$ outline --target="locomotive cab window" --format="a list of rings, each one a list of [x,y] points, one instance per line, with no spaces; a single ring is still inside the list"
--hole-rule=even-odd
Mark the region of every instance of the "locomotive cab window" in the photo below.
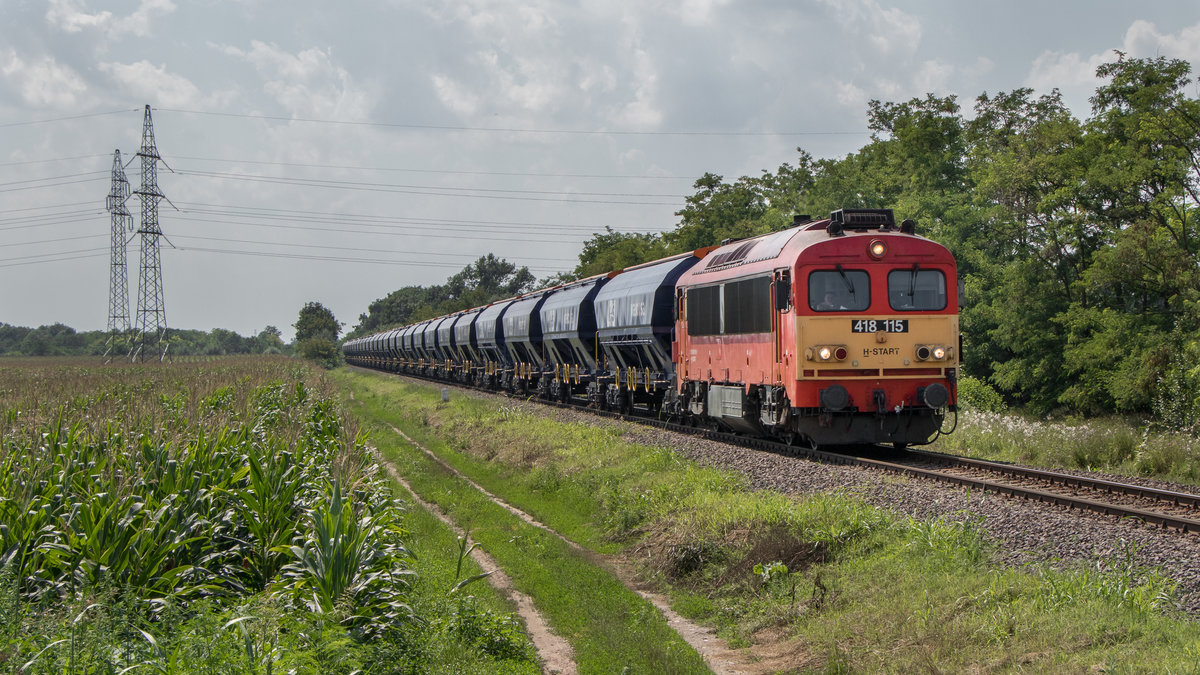
[[[892,270],[888,275],[888,291],[889,303],[892,309],[903,311],[936,311],[944,309],[947,305],[947,295],[944,273],[940,270],[914,268]]]
[[[822,312],[859,311],[867,310],[870,305],[870,278],[865,270],[816,270],[810,274],[808,280],[809,305],[812,310]]]

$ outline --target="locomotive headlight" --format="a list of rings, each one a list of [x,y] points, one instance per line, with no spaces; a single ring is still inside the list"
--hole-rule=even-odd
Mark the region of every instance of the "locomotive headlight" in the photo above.
[[[869,255],[876,260],[881,259],[886,253],[887,249],[886,242],[879,240],[873,240],[869,246]]]
[[[806,359],[820,362],[839,361],[844,361],[848,356],[848,351],[845,345],[816,345],[805,350]]]
[[[935,360],[939,361],[947,359],[950,353],[950,348],[940,345],[917,345],[915,352],[917,360],[922,361]]]

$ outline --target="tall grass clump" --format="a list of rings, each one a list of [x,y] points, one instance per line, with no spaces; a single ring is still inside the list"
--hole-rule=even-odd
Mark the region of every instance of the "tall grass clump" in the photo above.
[[[1200,483],[1200,438],[1186,431],[1173,430],[1122,418],[1107,418],[1084,420],[1052,420],[1032,418],[1017,412],[974,407],[965,402],[958,412],[958,421],[955,433],[938,438],[932,449],[953,454],[1057,468],[1089,470],[1140,476],[1187,483]]]

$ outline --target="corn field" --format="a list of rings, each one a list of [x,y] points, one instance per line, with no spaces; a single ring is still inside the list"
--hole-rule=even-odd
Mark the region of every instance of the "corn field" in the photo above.
[[[319,615],[362,639],[385,635],[412,620],[405,594],[413,574],[400,518],[403,512],[354,427],[339,412],[320,373],[291,359],[254,357],[185,364],[103,365],[97,361],[9,360],[0,365],[0,583],[0,668],[18,672],[119,672],[139,666],[166,673],[190,649],[202,660],[203,644],[167,650],[164,638],[195,607],[239,607],[253,596],[283,610],[295,608]],[[257,616],[232,617],[221,629],[241,637],[249,672],[275,661],[270,640],[260,643],[248,629]],[[97,620],[112,622],[105,646],[79,639]]]

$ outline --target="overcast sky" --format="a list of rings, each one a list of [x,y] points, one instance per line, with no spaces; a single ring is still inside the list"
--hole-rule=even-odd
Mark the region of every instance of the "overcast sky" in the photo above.
[[[0,322],[28,326],[61,322],[82,330],[106,328],[109,304],[110,218],[105,209],[115,149],[132,161],[140,146],[144,105],[152,106],[157,147],[170,169],[159,168],[160,225],[166,236],[162,258],[167,324],[179,328],[228,328],[247,336],[275,324],[287,339],[305,301],[322,301],[350,329],[371,302],[402,286],[436,284],[487,252],[529,267],[539,278],[574,267],[581,243],[606,226],[625,232],[670,230],[695,178],[712,171],[731,179],[795,161],[798,146],[819,157],[842,157],[868,143],[867,101],[902,101],[929,93],[957,95],[967,111],[977,95],[1031,86],[1040,94],[1058,87],[1079,118],[1088,118],[1095,68],[1121,50],[1132,56],[1185,58],[1200,72],[1200,2],[1058,1],[993,2],[837,0],[544,1],[484,0],[343,2],[0,0]],[[139,245],[135,238],[128,247],[131,319],[136,312]],[[140,187],[140,161],[126,168],[133,189]],[[136,196],[129,209],[140,220]]]

